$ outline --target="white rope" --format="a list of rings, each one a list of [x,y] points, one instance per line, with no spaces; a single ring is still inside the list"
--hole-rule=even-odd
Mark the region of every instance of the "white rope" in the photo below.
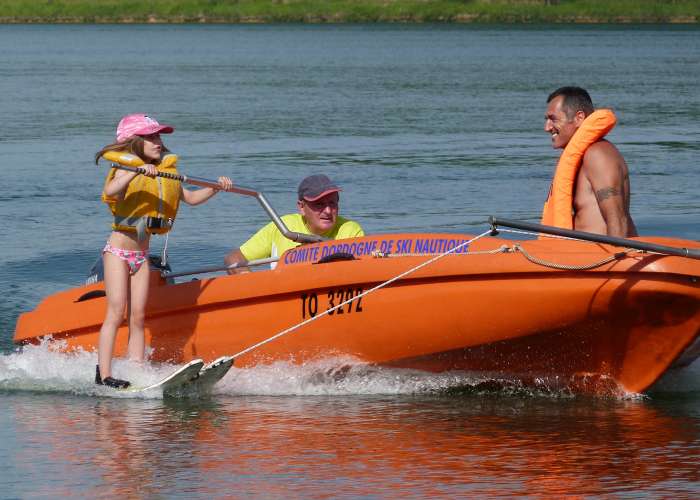
[[[167,267],[168,262],[168,256],[167,251],[169,236],[169,232],[165,232],[165,240],[163,249],[161,255],[161,266],[166,267]]]
[[[412,268],[380,284],[329,309],[315,316],[282,331],[231,356],[235,359],[259,347],[325,316],[332,313],[353,301],[361,298],[371,293],[387,286],[416,271],[433,263],[447,255],[451,254],[477,240],[492,233],[490,229],[481,234],[467,241]]]

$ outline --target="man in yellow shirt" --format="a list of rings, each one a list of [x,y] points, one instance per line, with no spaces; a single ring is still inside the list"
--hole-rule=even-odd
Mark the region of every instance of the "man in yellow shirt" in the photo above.
[[[280,218],[290,231],[306,234],[315,234],[331,239],[340,239],[364,236],[364,232],[359,224],[338,215],[339,205],[339,193],[341,189],[326,176],[321,174],[309,176],[302,180],[298,188],[298,199],[297,203],[298,213],[285,215]],[[232,273],[249,270],[241,266],[252,260],[281,256],[287,250],[295,247],[300,244],[284,237],[275,224],[271,222],[262,228],[239,248],[229,253],[224,260],[225,264],[229,266],[237,262],[240,266],[228,272]]]

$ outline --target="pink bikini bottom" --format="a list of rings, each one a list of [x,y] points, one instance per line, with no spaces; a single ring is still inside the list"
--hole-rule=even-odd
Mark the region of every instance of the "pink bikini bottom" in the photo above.
[[[126,250],[113,247],[108,243],[107,243],[103,250],[103,253],[107,252],[116,256],[127,263],[131,275],[135,274],[147,260],[146,251],[134,250]]]

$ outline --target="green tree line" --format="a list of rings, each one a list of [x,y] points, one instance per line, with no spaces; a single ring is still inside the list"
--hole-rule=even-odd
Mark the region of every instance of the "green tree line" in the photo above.
[[[0,23],[141,23],[154,22],[169,23],[322,22],[435,22],[520,23],[700,23],[700,0],[0,0]]]

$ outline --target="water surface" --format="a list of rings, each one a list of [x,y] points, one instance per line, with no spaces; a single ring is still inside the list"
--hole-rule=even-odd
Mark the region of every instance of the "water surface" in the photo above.
[[[538,218],[557,156],[542,129],[546,95],[561,85],[578,84],[589,89],[597,106],[613,107],[620,122],[610,136],[628,161],[633,191],[632,213],[642,233],[700,239],[698,155],[700,148],[700,32],[697,27],[330,26],[79,26],[0,26],[0,92],[4,119],[0,124],[3,177],[0,212],[4,224],[0,250],[0,460],[6,471],[0,482],[7,497],[102,496],[410,497],[594,495],[684,497],[698,496],[700,397],[697,364],[670,376],[646,397],[592,398],[492,384],[451,373],[438,376],[395,370],[362,370],[336,377],[339,360],[303,367],[284,364],[231,372],[211,398],[195,400],[131,399],[109,397],[91,384],[95,354],[60,355],[43,346],[14,353],[11,340],[17,317],[48,294],[81,283],[108,235],[108,216],[98,197],[106,170],[92,161],[95,151],[112,140],[117,120],[126,113],[144,111],[177,128],[165,143],[180,156],[184,173],[206,177],[229,175],[237,183],[261,189],[280,212],[293,211],[296,185],[305,174],[325,172],[342,184],[342,213],[360,221],[367,232],[427,231],[477,234],[490,214],[528,220]],[[175,268],[214,264],[266,220],[255,200],[220,194],[205,207],[184,208],[168,243]],[[119,362],[116,369],[154,378],[168,367],[136,368]]]

